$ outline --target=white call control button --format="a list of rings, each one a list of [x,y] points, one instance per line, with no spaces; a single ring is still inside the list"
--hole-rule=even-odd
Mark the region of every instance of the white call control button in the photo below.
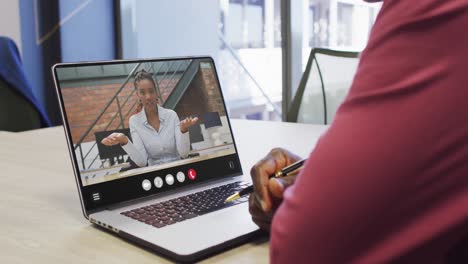
[[[163,185],[163,181],[161,177],[155,177],[154,182],[154,184],[157,188],[161,188]]]
[[[167,174],[165,178],[165,180],[168,185],[172,185],[174,182],[174,176],[170,174]]]
[[[177,180],[181,183],[184,182],[185,178],[185,174],[183,172],[179,171],[176,176]]]
[[[149,191],[151,188],[151,182],[148,180],[146,179],[142,181],[142,187],[145,191]]]

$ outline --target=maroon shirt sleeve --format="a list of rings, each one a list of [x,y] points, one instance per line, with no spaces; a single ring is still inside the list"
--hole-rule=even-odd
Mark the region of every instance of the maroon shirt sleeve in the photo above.
[[[271,235],[271,262],[276,263],[380,263],[392,261],[415,263],[438,263],[446,261],[447,254],[456,243],[468,235],[468,36],[468,1],[431,0],[419,1],[386,0],[372,31],[368,45],[362,55],[356,76],[348,96],[338,111],[332,124],[319,141],[294,185],[286,191],[284,200],[273,219]]]

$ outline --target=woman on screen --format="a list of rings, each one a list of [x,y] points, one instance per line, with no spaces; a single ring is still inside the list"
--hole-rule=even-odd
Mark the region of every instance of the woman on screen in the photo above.
[[[120,144],[132,160],[140,167],[160,164],[176,160],[187,157],[190,149],[190,144],[188,131],[189,127],[197,122],[199,118],[187,118],[180,121],[175,111],[158,106],[159,101],[156,89],[156,83],[153,78],[151,73],[142,70],[136,73],[134,81],[134,85],[139,102],[137,113],[130,117],[129,125],[132,141],[127,138],[123,133],[113,133],[101,141],[103,145],[110,146]]]

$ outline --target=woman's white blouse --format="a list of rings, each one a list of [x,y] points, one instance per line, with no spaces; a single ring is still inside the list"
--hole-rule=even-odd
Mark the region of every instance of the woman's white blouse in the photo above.
[[[176,160],[187,157],[190,149],[189,132],[183,133],[180,130],[180,121],[175,111],[158,106],[160,125],[158,132],[148,122],[144,108],[138,113],[130,117],[129,124],[132,141],[129,140],[127,144],[121,146],[133,161],[140,167],[160,164]]]

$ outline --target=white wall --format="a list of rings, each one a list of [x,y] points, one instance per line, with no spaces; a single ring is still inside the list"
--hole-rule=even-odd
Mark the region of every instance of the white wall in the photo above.
[[[16,43],[21,53],[21,34],[20,29],[19,6],[19,0],[8,0],[6,1],[0,1],[0,35],[9,37],[13,39]]]

